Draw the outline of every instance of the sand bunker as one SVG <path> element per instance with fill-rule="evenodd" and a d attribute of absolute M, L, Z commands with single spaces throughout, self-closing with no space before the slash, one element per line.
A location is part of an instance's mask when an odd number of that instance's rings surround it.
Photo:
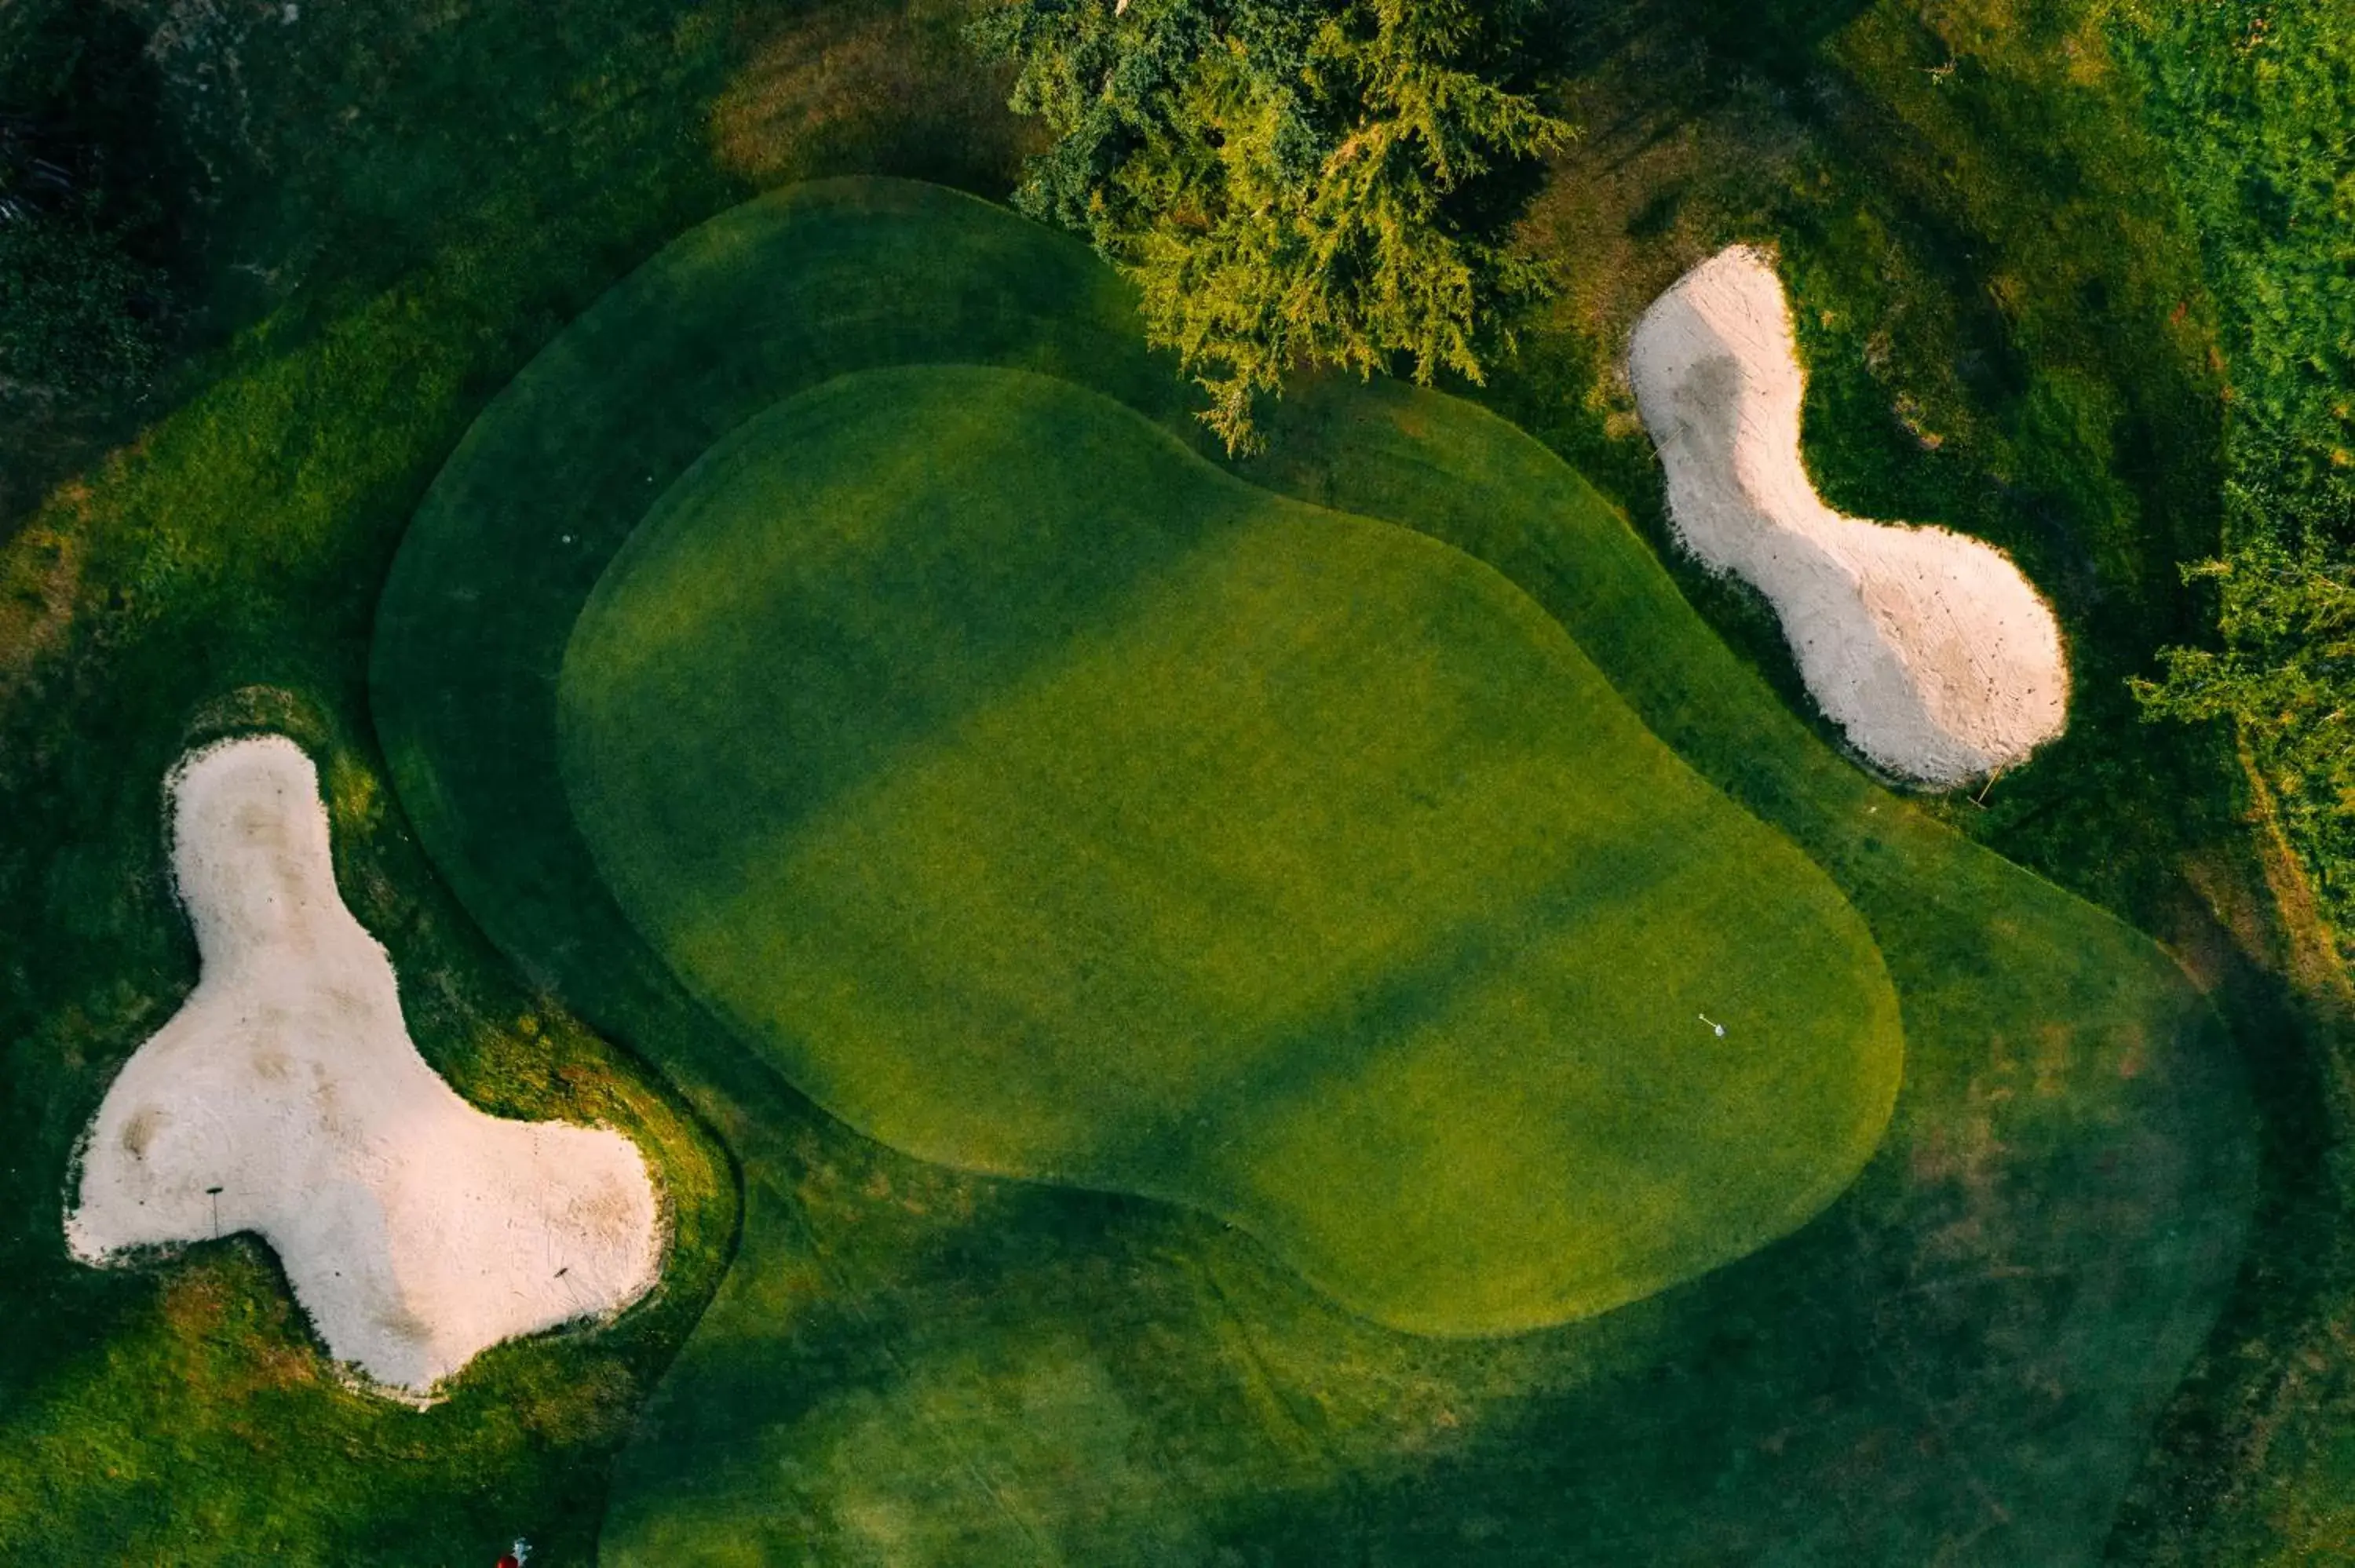
<path fill-rule="evenodd" d="M 613 1130 L 499 1119 L 470 1107 L 432 1071 L 407 1036 L 389 957 L 343 905 L 330 866 L 328 823 L 311 761 L 288 739 L 263 736 L 193 753 L 172 777 L 175 873 L 202 956 L 202 980 L 181 1011 L 130 1059 L 102 1102 L 87 1140 L 78 1201 L 65 1226 L 75 1255 L 96 1263 L 131 1248 L 252 1230 L 270 1242 L 330 1351 L 381 1383 L 421 1393 L 496 1341 L 624 1307 L 654 1284 L 662 1250 L 654 1187 L 635 1145 Z"/>
<path fill-rule="evenodd" d="M 1736 246 L 1692 270 L 1651 306 L 1635 329 L 1628 363 L 1641 413 L 1666 467 L 1671 518 L 1683 543 L 1710 567 L 1747 579 L 1774 603 L 1809 692 L 1865 757 L 1894 775 L 1948 787 L 2015 763 L 2064 727 L 2068 676 L 2053 613 L 2005 554 L 1983 543 L 1940 528 L 1876 523 L 1843 516 L 1821 502 L 1804 469 L 1799 444 L 1804 379 L 1785 295 L 1771 260 L 1754 249 Z"/>

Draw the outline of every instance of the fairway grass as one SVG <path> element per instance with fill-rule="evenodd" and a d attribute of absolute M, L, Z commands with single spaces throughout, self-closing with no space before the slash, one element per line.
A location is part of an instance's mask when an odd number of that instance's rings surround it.
<path fill-rule="evenodd" d="M 1263 488 L 1429 534 L 1489 564 L 1556 619 L 1652 732 L 1717 788 L 1802 848 L 1863 916 L 1894 985 L 1905 1026 L 1905 1081 L 1881 1147 L 1840 1199 L 1785 1241 L 1613 1313 L 1500 1340 L 1401 1335 L 1339 1310 L 1243 1233 L 1181 1207 L 991 1179 L 901 1157 L 821 1115 L 682 990 L 608 893 L 560 789 L 555 694 L 565 646 L 593 585 L 651 505 L 710 446 L 773 404 L 849 371 L 943 361 L 1034 369 L 1116 397 L 1187 443 L 1199 440 L 1169 368 L 1141 352 L 1121 293 L 1083 248 L 968 197 L 883 181 L 804 187 L 739 207 L 681 238 L 578 320 L 489 407 L 432 489 L 404 543 L 377 618 L 374 710 L 404 808 L 460 900 L 528 975 L 660 1065 L 737 1154 L 745 1207 L 735 1266 L 620 1457 L 599 1547 L 602 1563 L 1501 1562 L 2069 1563 L 2094 1557 L 2159 1410 L 2232 1285 L 2253 1197 L 2247 1101 L 2217 1022 L 2167 955 L 2112 917 L 1957 836 L 1832 753 L 1697 616 L 1627 522 L 1546 448 L 1467 403 L 1382 384 L 1303 389 L 1281 406 L 1269 457 L 1244 471 Z"/>
<path fill-rule="evenodd" d="M 894 1147 L 954 1166 L 1186 1201 L 1241 1224 L 1348 1307 L 1398 1328 L 1463 1334 L 1522 1330 L 1612 1308 L 1738 1256 L 1802 1224 L 1854 1178 L 1885 1126 L 1902 1060 L 1895 1000 L 1865 927 L 1814 864 L 1691 772 L 1647 732 L 1556 623 L 1487 567 L 1402 528 L 1284 501 L 1224 474 L 1117 402 L 1049 377 L 981 367 L 924 366 L 840 377 L 749 421 L 667 492 L 603 577 L 572 636 L 559 698 L 565 776 L 576 814 L 626 914 L 695 991 L 823 1107 Z"/>

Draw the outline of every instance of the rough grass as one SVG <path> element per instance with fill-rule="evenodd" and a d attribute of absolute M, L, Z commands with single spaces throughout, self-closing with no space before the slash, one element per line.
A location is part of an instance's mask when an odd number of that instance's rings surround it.
<path fill-rule="evenodd" d="M 1283 1560 L 1651 1560 L 2065 1562 L 2096 1551 L 2159 1409 L 2232 1281 L 2248 1201 L 2246 1121 L 2213 1018 L 2167 958 L 2117 922 L 1963 840 L 1830 753 L 1690 611 L 1646 546 L 1544 448 L 1466 404 L 1379 387 L 1296 402 L 1262 483 L 1436 534 L 1489 561 L 1564 623 L 1643 718 L 1723 790 L 1805 846 L 1864 915 L 1895 979 L 1907 1032 L 1907 1078 L 1889 1139 L 1848 1196 L 1786 1242 L 1616 1314 L 1502 1340 L 1452 1342 L 1392 1334 L 1336 1310 L 1242 1234 L 1162 1206 L 990 1181 L 904 1160 L 819 1118 L 677 993 L 612 903 L 552 792 L 557 665 L 599 565 L 703 445 L 646 412 L 730 399 L 738 418 L 695 416 L 711 436 L 817 378 L 894 358 L 1042 366 L 1114 393 L 1181 434 L 1190 426 L 1074 248 L 986 207 L 900 186 L 833 186 L 739 211 L 677 248 L 582 319 L 482 427 L 410 533 L 379 620 L 378 704 L 403 789 L 464 899 L 527 963 L 661 1061 L 729 1137 L 746 1170 L 746 1234 L 737 1265 L 622 1459 L 602 1546 L 605 1560 L 1194 1561 L 1226 1549 Z M 540 397 L 535 385 L 589 386 L 610 375 L 609 408 Z M 675 335 L 630 330 L 649 300 L 682 321 Z M 549 466 L 533 431 L 553 428 L 576 461 Z M 588 563 L 547 545 L 568 531 Z"/>
<path fill-rule="evenodd" d="M 1238 1222 L 1348 1308 L 1392 1326 L 1459 1334 L 1519 1330 L 1605 1310 L 1712 1267 L 1796 1227 L 1847 1185 L 1877 1142 L 1900 1076 L 1896 1007 L 1869 937 L 1814 865 L 1694 776 L 1644 728 L 1556 624 L 1486 567 L 1404 530 L 1284 502 L 1227 477 L 1122 405 L 1045 377 L 954 366 L 844 376 L 749 421 L 666 493 L 602 578 L 572 635 L 559 690 L 559 742 L 574 814 L 632 920 L 686 980 L 823 1107 L 895 1148 L 959 1167 L 1189 1202 Z"/>
<path fill-rule="evenodd" d="M 2110 32 L 2128 78 L 2147 92 L 2146 121 L 2190 215 L 2218 303 L 2220 365 L 2230 389 L 2229 473 L 2252 503 L 2233 508 L 2223 546 L 2239 549 L 2260 529 L 2293 542 L 2308 530 L 2346 548 L 2355 503 L 2355 289 L 2349 288 L 2350 149 L 2355 146 L 2355 18 L 2330 4 L 2237 2 L 2205 6 L 2125 4 L 2110 13 Z M 2355 1253 L 2348 1217 L 2355 1189 L 2346 1130 L 2355 1124 L 2355 1010 L 2348 1006 L 2344 935 L 2355 922 L 2355 836 L 2345 806 L 2287 797 L 2277 758 L 2244 740 L 2245 763 L 2285 937 L 2283 971 L 2297 980 L 2307 1013 L 2298 1033 L 2313 1042 L 2299 1090 L 2305 1148 L 2290 1145 L 2275 1207 L 2279 1239 L 2200 1382 L 2188 1390 L 2169 1436 L 2182 1457 L 2137 1510 L 2130 1547 L 2158 1561 L 2190 1563 L 2326 1560 L 2355 1537 Z"/>

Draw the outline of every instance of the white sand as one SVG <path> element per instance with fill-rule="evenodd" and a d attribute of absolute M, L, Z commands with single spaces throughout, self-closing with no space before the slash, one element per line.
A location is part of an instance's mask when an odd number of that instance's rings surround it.
<path fill-rule="evenodd" d="M 1628 361 L 1639 408 L 1665 466 L 1672 520 L 1681 541 L 1710 567 L 1747 579 L 1774 605 L 1807 689 L 1860 753 L 1888 772 L 1931 785 L 1953 786 L 2019 761 L 2064 728 L 2069 681 L 2052 610 L 2003 552 L 1945 529 L 1869 522 L 1838 514 L 1818 497 L 1801 462 L 1800 436 L 1804 380 L 1784 290 L 1768 257 L 1737 246 L 1696 267 L 1651 306 L 1635 328 Z"/>
<path fill-rule="evenodd" d="M 133 1248 L 251 1230 L 272 1245 L 330 1352 L 381 1384 L 420 1395 L 497 1340 L 616 1310 L 645 1293 L 658 1275 L 662 1240 L 654 1188 L 636 1146 L 613 1130 L 496 1118 L 470 1107 L 436 1075 L 408 1038 L 388 955 L 344 906 L 331 871 L 328 822 L 311 761 L 285 737 L 263 736 L 193 753 L 172 776 L 175 873 L 202 956 L 202 980 L 183 1008 L 130 1059 L 102 1102 L 85 1145 L 78 1202 L 65 1224 L 73 1253 L 94 1263 Z"/>

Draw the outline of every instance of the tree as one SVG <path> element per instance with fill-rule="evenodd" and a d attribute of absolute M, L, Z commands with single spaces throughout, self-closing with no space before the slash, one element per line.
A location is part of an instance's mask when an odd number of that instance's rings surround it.
<path fill-rule="evenodd" d="M 72 401 L 133 387 L 148 375 L 156 356 L 163 285 L 159 270 L 139 259 L 137 249 L 161 228 L 152 199 L 112 165 L 127 130 L 153 118 L 153 107 L 137 94 L 145 70 L 135 34 L 113 9 L 37 1 L 0 9 L 0 394 Z"/>
<path fill-rule="evenodd" d="M 2185 567 L 2186 580 L 2213 582 L 2219 589 L 2222 651 L 2174 648 L 2163 651 L 2164 679 L 2134 683 L 2147 716 L 2195 720 L 2230 718 L 2238 725 L 2277 800 L 2292 835 L 2318 856 L 2327 885 L 2339 883 L 2355 866 L 2339 863 L 2355 851 L 2355 561 L 2323 519 L 2286 517 L 2278 499 L 2241 485 L 2228 486 L 2228 505 L 2241 516 L 2233 534 L 2242 541 L 2226 557 Z"/>
<path fill-rule="evenodd" d="M 1253 444 L 1252 405 L 1298 366 L 1325 364 L 1366 374 L 1402 366 L 1423 383 L 1446 369 L 1478 383 L 1495 352 L 1510 349 L 1509 310 L 1544 291 L 1543 269 L 1509 249 L 1505 181 L 1572 133 L 1510 77 L 1527 4 L 1508 0 L 1004 0 L 975 27 L 982 46 L 1018 64 L 1013 107 L 1044 121 L 1059 140 L 1032 164 L 1016 202 L 1029 214 L 1081 230 L 1138 286 L 1146 333 L 1211 395 L 1206 420 L 1234 450 Z"/>
<path fill-rule="evenodd" d="M 74 196 L 43 206 L 16 200 L 0 187 L 0 394 L 80 397 L 137 386 L 155 363 L 156 337 L 152 302 L 156 293 L 155 275 L 127 255 L 118 231 L 105 225 L 94 203 Z"/>

